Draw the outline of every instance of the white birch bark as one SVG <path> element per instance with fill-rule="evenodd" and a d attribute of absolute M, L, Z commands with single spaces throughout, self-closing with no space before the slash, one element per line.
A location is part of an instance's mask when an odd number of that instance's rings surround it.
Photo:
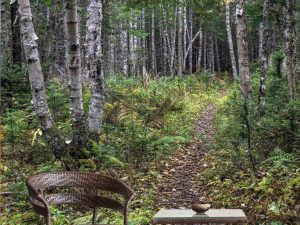
<path fill-rule="evenodd" d="M 187 7 L 185 6 L 183 7 L 182 8 L 183 24 L 183 37 L 182 35 L 183 41 L 183 45 L 182 62 L 182 67 L 184 71 L 186 68 L 186 60 L 184 60 L 184 55 L 186 54 L 187 42 L 188 29 L 187 22 Z"/>
<path fill-rule="evenodd" d="M 86 135 L 84 114 L 83 107 L 82 87 L 81 78 L 81 58 L 79 38 L 78 16 L 77 11 L 77 0 L 65 0 L 65 8 L 66 12 L 65 16 L 66 24 L 67 44 L 68 54 L 68 64 L 69 82 L 69 86 L 72 117 L 73 117 L 73 145 L 79 148 L 83 147 L 86 143 Z"/>
<path fill-rule="evenodd" d="M 189 49 L 188 47 L 187 51 L 189 54 L 189 73 L 192 74 L 193 72 L 193 41 L 192 37 L 193 35 L 193 12 L 191 8 L 189 10 L 189 14 L 190 30 L 189 28 L 190 32 L 190 38 Z"/>
<path fill-rule="evenodd" d="M 192 48 L 194 42 L 200 34 L 201 33 L 200 29 L 196 34 L 191 40 L 187 49 L 184 56 L 184 61 L 186 60 L 189 55 L 190 59 L 193 59 L 191 58 L 192 50 L 191 52 Z"/>
<path fill-rule="evenodd" d="M 245 4 L 245 0 L 238 0 L 236 8 L 236 13 L 237 23 L 236 27 L 237 31 L 237 41 L 239 60 L 239 65 L 240 83 L 240 87 L 242 94 L 245 99 L 250 99 L 252 94 L 252 87 L 250 79 L 250 74 L 248 50 L 247 34 L 246 25 Z"/>
<path fill-rule="evenodd" d="M 203 47 L 203 59 L 204 69 L 206 73 L 207 71 L 207 67 L 208 69 L 207 64 L 207 32 L 204 32 L 204 36 Z"/>
<path fill-rule="evenodd" d="M 182 44 L 183 40 L 182 41 L 183 35 L 183 15 L 182 8 L 180 5 L 178 8 L 178 76 L 181 77 L 183 76 L 183 48 Z"/>
<path fill-rule="evenodd" d="M 203 47 L 203 35 L 202 26 L 200 23 L 200 27 L 198 33 L 199 31 L 199 40 L 198 55 L 197 63 L 196 68 L 196 73 L 199 73 L 201 70 L 202 55 Z"/>
<path fill-rule="evenodd" d="M 90 0 L 88 8 L 87 33 L 86 37 L 87 49 L 87 60 L 90 78 L 91 90 L 91 97 L 89 111 L 88 120 L 89 130 L 93 137 L 97 139 L 97 135 L 99 136 L 101 130 L 102 124 L 103 109 L 104 95 L 104 79 L 101 67 L 103 66 L 102 59 L 102 45 L 101 41 L 102 21 L 102 0 Z"/>
<path fill-rule="evenodd" d="M 29 0 L 19 0 L 19 4 L 20 26 L 22 42 L 26 60 L 31 88 L 32 98 L 32 102 L 35 113 L 39 120 L 41 127 L 46 130 L 52 128 L 54 124 L 54 122 L 48 106 L 43 75 L 41 67 L 39 55 L 37 42 L 38 38 L 35 33 L 33 24 L 32 19 L 32 14 Z"/>
<path fill-rule="evenodd" d="M 156 76 L 157 74 L 157 70 L 156 55 L 155 38 L 155 17 L 154 10 L 153 8 L 151 15 L 151 66 L 153 75 Z"/>
<path fill-rule="evenodd" d="M 230 7 L 228 2 L 226 5 L 226 23 L 227 35 L 229 48 L 231 63 L 232 68 L 233 78 L 235 81 L 238 79 L 238 74 L 237 70 L 236 61 L 234 50 L 234 46 L 233 44 L 231 28 L 230 24 Z"/>
<path fill-rule="evenodd" d="M 126 32 L 124 24 L 121 24 L 120 43 L 121 45 L 121 56 L 122 72 L 126 77 L 128 74 L 128 65 L 127 50 L 127 32 Z"/>

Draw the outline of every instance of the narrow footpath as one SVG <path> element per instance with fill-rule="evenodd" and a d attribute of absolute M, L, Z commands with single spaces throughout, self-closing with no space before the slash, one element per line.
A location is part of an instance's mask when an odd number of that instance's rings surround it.
<path fill-rule="evenodd" d="M 162 166 L 161 169 L 162 178 L 157 186 L 158 193 L 157 194 L 159 207 L 170 208 L 190 207 L 192 203 L 201 201 L 201 194 L 198 189 L 196 184 L 197 184 L 198 171 L 202 168 L 208 167 L 203 157 L 208 153 L 214 132 L 212 121 L 216 111 L 216 108 L 214 104 L 209 104 L 201 114 L 196 128 L 200 138 L 189 146 L 178 150 L 173 157 Z"/>

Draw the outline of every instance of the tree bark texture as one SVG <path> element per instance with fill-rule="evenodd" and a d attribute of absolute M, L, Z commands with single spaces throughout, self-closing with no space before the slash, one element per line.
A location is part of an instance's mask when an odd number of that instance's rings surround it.
<path fill-rule="evenodd" d="M 89 13 L 87 23 L 87 34 L 86 38 L 87 46 L 87 59 L 89 71 L 91 87 L 91 97 L 89 110 L 88 121 L 89 129 L 90 133 L 94 138 L 98 139 L 101 130 L 103 113 L 104 91 L 104 79 L 101 67 L 103 66 L 102 59 L 102 45 L 101 41 L 102 25 L 102 17 L 103 19 L 102 10 L 102 0 L 90 0 L 88 11 Z"/>
<path fill-rule="evenodd" d="M 234 51 L 234 47 L 233 43 L 232 36 L 230 17 L 230 6 L 228 2 L 226 5 L 226 24 L 227 34 L 229 49 L 231 62 L 233 77 L 234 80 L 236 81 L 238 77 L 236 62 L 235 54 Z"/>
<path fill-rule="evenodd" d="M 250 99 L 252 94 L 252 87 L 250 79 L 250 74 L 248 50 L 247 34 L 246 25 L 245 4 L 245 0 L 239 0 L 237 1 L 236 10 L 236 15 L 237 23 L 236 27 L 237 33 L 237 42 L 239 61 L 238 59 L 239 64 L 240 86 L 241 92 L 244 98 L 246 99 Z"/>
<path fill-rule="evenodd" d="M 77 148 L 81 148 L 85 146 L 87 138 L 86 131 L 85 120 L 83 108 L 82 86 L 81 77 L 81 56 L 79 38 L 78 18 L 77 9 L 77 0 L 65 0 L 65 4 L 66 16 L 65 18 L 66 22 L 67 46 L 68 52 L 68 64 L 69 82 L 69 86 L 72 117 L 73 117 L 73 145 Z"/>
<path fill-rule="evenodd" d="M 200 23 L 200 27 L 198 33 L 199 31 L 199 41 L 198 52 L 198 56 L 196 68 L 196 73 L 199 73 L 201 70 L 202 53 L 203 43 L 203 35 L 202 26 Z"/>
<path fill-rule="evenodd" d="M 295 0 L 285 0 L 284 13 L 284 50 L 285 54 L 284 63 L 284 74 L 287 78 L 288 82 L 289 94 L 290 101 L 296 99 L 296 94 L 297 78 L 295 70 L 296 60 L 296 46 L 295 17 Z"/>
<path fill-rule="evenodd" d="M 261 57 L 261 64 L 262 62 L 261 69 L 260 87 L 259 90 L 259 102 L 260 114 L 264 114 L 265 107 L 266 89 L 266 83 L 268 64 L 268 54 L 267 50 L 268 44 L 268 36 L 269 38 L 268 31 L 268 20 L 269 12 L 270 0 L 266 0 L 264 1 L 263 10 L 263 18 L 262 25 L 261 30 L 262 28 L 261 44 L 260 49 L 261 47 L 261 53 L 260 51 Z"/>
<path fill-rule="evenodd" d="M 41 67 L 37 44 L 38 37 L 35 33 L 33 24 L 32 19 L 32 15 L 29 0 L 19 0 L 20 28 L 21 32 L 22 36 L 21 36 L 27 64 L 29 77 L 32 93 L 32 102 L 34 110 L 40 122 L 42 128 L 46 130 L 52 128 L 54 124 L 54 122 L 48 106 L 43 75 Z"/>
<path fill-rule="evenodd" d="M 183 19 L 182 6 L 178 7 L 178 75 L 179 77 L 183 77 L 183 48 L 182 44 L 183 34 Z"/>

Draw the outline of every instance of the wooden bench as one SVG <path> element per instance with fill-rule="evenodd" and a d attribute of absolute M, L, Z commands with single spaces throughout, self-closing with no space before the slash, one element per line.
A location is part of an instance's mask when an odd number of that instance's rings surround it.
<path fill-rule="evenodd" d="M 151 220 L 151 224 L 160 224 L 164 225 L 169 224 L 194 224 L 192 225 L 201 224 L 233 224 L 231 223 L 238 224 L 247 224 L 247 217 L 241 209 L 210 209 L 204 213 L 198 214 L 192 210 L 188 209 L 161 209 Z"/>

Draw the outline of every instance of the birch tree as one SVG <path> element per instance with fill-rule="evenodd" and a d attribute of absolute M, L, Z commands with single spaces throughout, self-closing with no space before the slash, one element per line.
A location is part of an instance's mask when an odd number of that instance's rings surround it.
<path fill-rule="evenodd" d="M 73 143 L 77 148 L 81 148 L 85 146 L 87 139 L 85 121 L 84 113 L 83 108 L 82 87 L 81 78 L 81 58 L 79 38 L 78 18 L 77 9 L 77 0 L 65 0 L 65 8 L 66 12 L 65 16 L 66 24 L 67 43 L 68 55 L 68 65 L 69 83 L 70 99 L 72 116 L 73 136 Z"/>
<path fill-rule="evenodd" d="M 59 159 L 65 155 L 66 146 L 63 140 L 59 136 L 55 134 L 54 127 L 54 121 L 51 113 L 48 106 L 43 74 L 41 66 L 37 45 L 38 36 L 35 33 L 32 18 L 32 14 L 29 0 L 19 0 L 20 29 L 21 33 L 21 38 L 25 55 L 26 62 L 28 70 L 29 78 L 31 87 L 32 101 L 33 108 L 45 135 L 45 139 L 54 153 L 55 156 Z"/>
<path fill-rule="evenodd" d="M 88 119 L 88 124 L 90 133 L 94 138 L 98 139 L 101 130 L 102 122 L 103 109 L 104 93 L 104 79 L 101 67 L 102 67 L 102 48 L 101 41 L 102 19 L 102 0 L 90 0 L 88 10 L 89 14 L 87 22 L 87 35 L 86 39 L 87 45 L 87 58 L 88 66 L 90 74 L 91 90 L 91 98 Z"/>
<path fill-rule="evenodd" d="M 199 37 L 198 41 L 199 39 L 198 55 L 196 69 L 196 73 L 199 73 L 201 69 L 202 54 L 203 40 L 203 35 L 202 26 L 200 22 L 200 27 L 198 33 L 199 31 Z"/>
<path fill-rule="evenodd" d="M 231 25 L 230 18 L 230 7 L 229 3 L 226 3 L 225 8 L 226 6 L 226 24 L 227 36 L 229 48 L 231 62 L 233 77 L 234 80 L 236 81 L 238 77 L 236 62 L 235 54 L 234 51 L 234 47 L 232 37 Z"/>
<path fill-rule="evenodd" d="M 241 92 L 243 96 L 245 99 L 249 99 L 251 97 L 252 91 L 252 86 L 250 80 L 250 75 L 249 60 L 248 51 L 247 32 L 246 27 L 245 6 L 245 0 L 239 0 L 237 1 L 236 10 L 236 17 L 237 23 L 236 27 L 237 33 L 237 42 L 239 61 L 238 59 L 239 64 L 240 86 Z"/>
<path fill-rule="evenodd" d="M 183 23 L 182 19 L 183 19 L 182 7 L 180 5 L 178 8 L 178 76 L 181 77 L 183 76 L 183 48 L 182 44 L 183 32 Z"/>

